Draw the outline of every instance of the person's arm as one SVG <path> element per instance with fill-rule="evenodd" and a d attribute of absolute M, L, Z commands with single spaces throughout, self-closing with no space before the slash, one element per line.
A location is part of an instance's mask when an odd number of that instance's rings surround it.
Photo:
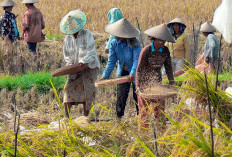
<path fill-rule="evenodd" d="M 28 30 L 30 25 L 31 17 L 29 14 L 24 14 L 22 24 L 23 28 L 22 26 L 23 32 L 24 32 Z"/>
<path fill-rule="evenodd" d="M 4 14 L 1 18 L 1 37 L 4 39 L 7 35 L 7 28 L 9 25 L 9 20 L 6 18 L 5 18 Z"/>
<path fill-rule="evenodd" d="M 45 24 L 44 19 L 42 13 L 41 14 L 41 28 L 44 29 L 45 28 Z"/>
<path fill-rule="evenodd" d="M 133 47 L 133 65 L 130 72 L 130 75 L 133 75 L 135 77 L 137 67 L 138 63 L 139 55 L 140 57 L 141 47 L 139 42 L 137 39 L 138 45 L 137 47 Z"/>
<path fill-rule="evenodd" d="M 109 50 L 109 54 L 108 61 L 106 67 L 106 68 L 103 73 L 102 76 L 102 78 L 106 79 L 109 78 L 114 68 L 117 61 L 117 55 L 115 49 L 116 47 L 115 42 L 111 42 L 110 48 Z"/>
<path fill-rule="evenodd" d="M 147 66 L 145 65 L 148 63 L 147 52 L 148 46 L 146 46 L 146 47 L 142 49 L 139 57 L 138 62 L 136 73 L 136 86 L 137 90 L 141 90 L 139 89 L 143 87 L 141 87 L 143 83 L 146 83 L 142 81 L 144 79 L 142 79 L 144 76 L 144 70 L 145 70 Z"/>
<path fill-rule="evenodd" d="M 70 65 L 74 64 L 75 60 L 75 57 L 74 59 L 68 50 L 67 47 L 68 46 L 67 43 L 70 42 L 71 38 L 71 36 L 67 35 L 66 35 L 64 39 L 63 49 L 63 53 L 64 59 L 66 63 L 66 65 Z"/>
<path fill-rule="evenodd" d="M 91 32 L 89 31 L 85 32 L 87 33 L 85 37 L 83 37 L 86 42 L 83 42 L 87 44 L 85 45 L 81 45 L 83 46 L 79 48 L 79 56 L 82 56 L 79 59 L 79 63 L 82 63 L 88 65 L 89 68 L 94 68 L 91 66 L 97 66 L 95 65 L 97 61 L 96 61 L 98 58 L 96 53 L 95 42 L 94 38 Z"/>
<path fill-rule="evenodd" d="M 169 82 L 170 86 L 171 85 L 175 83 L 173 73 L 171 62 L 171 60 L 170 53 L 168 48 L 166 48 L 167 54 L 167 56 L 165 60 L 164 65 L 167 75 Z"/>

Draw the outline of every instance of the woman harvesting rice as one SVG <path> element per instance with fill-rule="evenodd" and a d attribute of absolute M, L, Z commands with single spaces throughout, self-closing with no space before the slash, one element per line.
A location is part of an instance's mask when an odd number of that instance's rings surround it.
<path fill-rule="evenodd" d="M 103 73 L 102 76 L 101 80 L 108 79 L 110 76 L 115 66 L 117 61 L 118 61 L 117 73 L 116 72 L 117 77 L 125 76 L 129 76 L 131 81 L 130 82 L 117 85 L 117 101 L 116 105 L 117 117 L 118 120 L 121 120 L 122 116 L 124 116 L 124 112 L 126 105 L 126 103 L 131 85 L 132 82 L 133 88 L 133 97 L 137 104 L 137 98 L 134 80 L 136 70 L 139 56 L 141 49 L 141 47 L 139 41 L 135 38 L 139 35 L 139 31 L 126 19 L 124 18 L 112 24 L 108 24 L 105 28 L 106 31 L 111 34 L 116 38 L 112 40 L 110 45 L 109 52 L 109 57 L 106 68 Z M 138 114 L 138 108 L 136 104 L 137 112 Z"/>
<path fill-rule="evenodd" d="M 64 16 L 60 24 L 60 28 L 63 33 L 67 34 L 65 36 L 63 50 L 64 58 L 67 64 L 68 65 L 77 64 L 85 70 L 81 72 L 75 73 L 77 74 L 68 75 L 68 79 L 65 86 L 64 91 L 64 103 L 66 115 L 69 116 L 69 112 L 71 108 L 71 106 L 76 104 L 83 103 L 84 107 L 84 116 L 88 116 L 91 106 L 95 99 L 96 89 L 94 84 L 97 79 L 98 72 L 100 67 L 100 64 L 97 55 L 95 46 L 95 42 L 92 33 L 88 30 L 82 28 L 86 22 L 86 17 L 84 13 L 78 10 L 74 10 L 69 12 L 66 16 Z"/>
<path fill-rule="evenodd" d="M 164 65 L 169 81 L 170 84 L 174 84 L 173 72 L 172 70 L 171 59 L 169 50 L 165 45 L 164 47 L 165 41 L 175 42 L 170 32 L 165 24 L 161 25 L 157 26 L 147 30 L 144 33 L 148 35 L 150 38 L 152 42 L 144 48 L 142 50 L 139 58 L 137 70 L 136 75 L 136 83 L 137 91 L 139 92 L 144 89 L 148 87 L 151 87 L 158 83 L 162 81 L 161 72 L 161 67 Z M 154 116 L 156 119 L 158 123 L 162 121 L 164 125 L 165 123 L 164 116 L 161 111 L 164 111 L 165 100 L 161 99 L 155 100 L 144 100 L 139 94 L 138 99 L 138 101 L 140 113 L 139 116 L 142 121 L 144 127 L 149 125 L 145 124 L 148 122 L 149 118 L 147 111 L 148 111 L 147 103 L 150 104 L 156 103 L 160 103 L 160 105 L 154 108 Z"/>

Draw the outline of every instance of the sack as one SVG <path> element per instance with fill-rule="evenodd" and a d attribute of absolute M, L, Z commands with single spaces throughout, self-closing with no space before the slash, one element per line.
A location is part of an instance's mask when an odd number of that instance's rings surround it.
<path fill-rule="evenodd" d="M 225 41 L 229 43 L 232 43 L 232 0 L 223 0 L 221 5 L 217 8 L 214 14 L 213 22 L 212 25 L 216 27 L 218 31 L 222 34 Z"/>

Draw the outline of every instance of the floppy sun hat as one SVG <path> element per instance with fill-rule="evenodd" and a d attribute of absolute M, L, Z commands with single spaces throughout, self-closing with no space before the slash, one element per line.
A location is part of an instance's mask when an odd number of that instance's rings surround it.
<path fill-rule="evenodd" d="M 214 25 L 212 25 L 208 22 L 204 22 L 206 23 L 202 24 L 200 31 L 203 32 L 216 32 L 216 29 L 212 26 Z"/>
<path fill-rule="evenodd" d="M 22 3 L 38 3 L 38 0 L 23 0 Z"/>
<path fill-rule="evenodd" d="M 1 6 L 6 7 L 10 7 L 16 5 L 16 3 L 12 0 L 4 0 L 1 4 Z"/>
<path fill-rule="evenodd" d="M 105 28 L 105 30 L 106 32 L 111 34 L 117 37 L 126 38 L 133 38 L 139 36 L 140 33 L 139 30 L 134 27 L 127 19 L 123 18 L 122 19 L 114 23 L 106 25 Z"/>
<path fill-rule="evenodd" d="M 171 33 L 168 28 L 165 24 L 161 24 L 161 25 L 156 26 L 149 29 L 144 32 L 147 35 L 151 37 L 165 41 L 169 41 L 170 42 L 175 43 L 175 41 Z"/>
<path fill-rule="evenodd" d="M 65 33 L 66 34 L 74 34 L 80 30 L 86 23 L 86 17 L 84 13 L 79 10 L 73 10 L 68 13 L 68 14 L 64 16 L 60 23 L 60 28 L 61 32 Z"/>

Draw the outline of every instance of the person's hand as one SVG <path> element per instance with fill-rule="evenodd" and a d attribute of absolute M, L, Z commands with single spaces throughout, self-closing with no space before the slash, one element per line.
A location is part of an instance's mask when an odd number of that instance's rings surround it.
<path fill-rule="evenodd" d="M 131 83 L 134 79 L 134 77 L 131 73 L 129 76 L 130 81 Z"/>
<path fill-rule="evenodd" d="M 86 68 L 87 66 L 87 64 L 81 63 L 79 63 L 80 68 Z"/>
<path fill-rule="evenodd" d="M 136 87 L 136 93 L 139 94 L 141 90 L 139 87 Z"/>
<path fill-rule="evenodd" d="M 105 54 L 109 54 L 109 49 L 105 49 Z"/>

